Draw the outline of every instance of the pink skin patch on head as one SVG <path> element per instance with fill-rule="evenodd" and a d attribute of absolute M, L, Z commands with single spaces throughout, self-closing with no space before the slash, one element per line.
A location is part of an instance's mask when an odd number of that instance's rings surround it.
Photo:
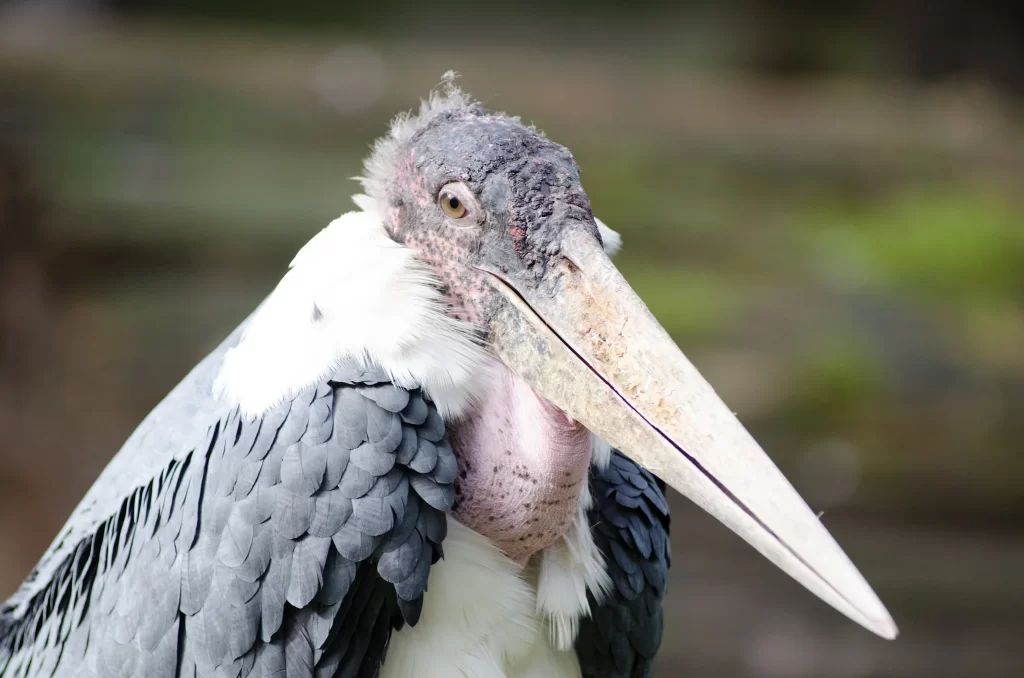
<path fill-rule="evenodd" d="M 525 382 L 501 366 L 478 407 L 462 421 L 454 425 L 450 436 L 460 467 L 456 486 L 457 504 L 454 513 L 458 520 L 489 539 L 520 565 L 525 565 L 532 555 L 552 544 L 567 531 L 576 515 L 581 492 L 587 481 L 591 456 L 591 435 L 582 425 L 569 419 L 563 412 L 536 394 Z"/>

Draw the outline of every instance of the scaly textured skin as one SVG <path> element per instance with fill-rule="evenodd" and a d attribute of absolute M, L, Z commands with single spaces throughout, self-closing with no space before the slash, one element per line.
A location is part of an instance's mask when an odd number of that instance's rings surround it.
<path fill-rule="evenodd" d="M 311 388 L 254 421 L 245 421 L 235 408 L 209 425 L 204 445 L 169 463 L 158 476 L 136 489 L 94 533 L 77 544 L 52 578 L 17 615 L 13 605 L 0 611 L 0 676 L 269 676 L 285 670 L 288 676 L 373 676 L 378 672 L 392 629 L 417 622 L 431 564 L 439 558 L 447 526 L 445 513 L 453 504 L 456 461 L 437 410 L 417 392 L 390 385 L 384 374 L 346 366 L 315 388 Z"/>

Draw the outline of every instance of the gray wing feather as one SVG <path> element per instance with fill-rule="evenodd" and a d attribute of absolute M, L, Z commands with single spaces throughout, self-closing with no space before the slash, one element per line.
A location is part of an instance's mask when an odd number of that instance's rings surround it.
<path fill-rule="evenodd" d="M 576 650 L 584 678 L 647 678 L 653 674 L 654 662 L 661 641 L 663 626 L 662 602 L 666 591 L 668 570 L 670 563 L 668 506 L 659 480 L 615 450 L 605 471 L 591 470 L 591 490 L 595 503 L 588 516 L 596 544 L 605 556 L 607 569 L 614 586 L 605 600 L 599 603 L 588 593 L 592 616 L 582 619 L 576 645 Z"/>
<path fill-rule="evenodd" d="M 397 413 L 405 409 L 410 401 L 410 395 L 408 391 L 389 383 L 359 389 L 361 394 L 377 403 L 380 407 L 390 412 Z"/>
<path fill-rule="evenodd" d="M 418 395 L 414 394 L 410 396 L 408 403 L 401 413 L 402 420 L 406 423 L 418 426 L 425 422 L 428 414 L 428 408 L 423 398 Z"/>
<path fill-rule="evenodd" d="M 225 352 L 239 338 L 237 331 L 154 410 L 102 475 L 20 592 L 0 609 L 0 676 L 229 676 L 373 676 L 378 674 L 392 630 L 418 620 L 431 564 L 440 557 L 457 468 L 438 412 L 422 394 L 392 385 L 380 370 L 343 366 L 330 378 L 253 421 L 211 399 L 209 389 Z"/>

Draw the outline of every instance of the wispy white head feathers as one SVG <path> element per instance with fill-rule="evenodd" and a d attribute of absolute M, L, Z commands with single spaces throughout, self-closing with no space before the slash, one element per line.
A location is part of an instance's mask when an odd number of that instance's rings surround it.
<path fill-rule="evenodd" d="M 384 198 L 387 192 L 387 183 L 393 175 L 401 151 L 417 131 L 438 115 L 447 111 L 466 107 L 474 103 L 473 99 L 455 85 L 456 74 L 450 70 L 443 78 L 441 88 L 433 90 L 427 98 L 422 100 L 418 113 L 404 112 L 394 119 L 387 134 L 376 141 L 370 154 L 364 162 L 364 177 L 360 178 L 366 193 L 379 204 L 385 204 Z"/>

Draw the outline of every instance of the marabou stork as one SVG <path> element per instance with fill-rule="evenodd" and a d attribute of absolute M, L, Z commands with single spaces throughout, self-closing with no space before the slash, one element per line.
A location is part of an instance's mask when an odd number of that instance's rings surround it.
<path fill-rule="evenodd" d="M 23 586 L 0 611 L 0 676 L 198 677 L 213 676 L 367 676 L 404 677 L 649 676 L 660 641 L 669 556 L 667 507 L 661 481 L 690 498 L 827 603 L 882 637 L 894 638 L 898 630 L 881 602 L 806 504 L 663 330 L 610 261 L 620 238 L 594 217 L 571 152 L 515 118 L 487 112 L 449 82 L 411 115 L 398 117 L 365 163 L 364 196 L 301 249 L 277 287 L 243 324 L 192 371 L 141 424 L 99 477 Z"/>

